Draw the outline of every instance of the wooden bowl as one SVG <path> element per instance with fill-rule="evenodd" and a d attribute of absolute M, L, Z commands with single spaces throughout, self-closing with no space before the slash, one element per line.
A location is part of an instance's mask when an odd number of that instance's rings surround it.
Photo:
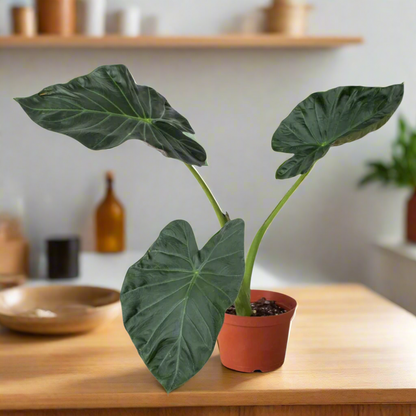
<path fill-rule="evenodd" d="M 42 287 L 18 287 L 6 290 L 0 292 L 0 325 L 17 331 L 38 334 L 70 334 L 90 331 L 111 321 L 118 316 L 121 310 L 119 301 L 120 293 L 114 290 L 99 287 L 79 286 L 44 286 Z"/>

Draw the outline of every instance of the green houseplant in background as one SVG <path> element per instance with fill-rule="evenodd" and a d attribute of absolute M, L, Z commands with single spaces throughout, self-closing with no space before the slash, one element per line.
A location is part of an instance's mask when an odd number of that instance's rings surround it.
<path fill-rule="evenodd" d="M 272 150 L 294 155 L 281 165 L 275 175 L 279 180 L 300 176 L 256 233 L 245 262 L 244 255 L 244 222 L 225 214 L 195 167 L 206 165 L 206 151 L 196 140 L 189 122 L 169 105 L 164 97 L 151 88 L 137 85 L 125 65 L 102 66 L 90 74 L 74 79 L 68 83 L 51 86 L 30 97 L 16 99 L 31 119 L 46 129 L 67 135 L 93 150 L 110 149 L 132 139 L 142 140 L 167 156 L 185 163 L 205 192 L 217 215 L 221 229 L 199 251 L 191 226 L 183 220 L 173 221 L 164 228 L 156 241 L 142 258 L 128 270 L 121 293 L 124 324 L 145 364 L 168 392 L 178 388 L 199 371 L 210 357 L 223 324 L 226 310 L 234 303 L 237 315 L 226 314 L 227 318 L 248 321 L 248 327 L 262 326 L 271 331 L 262 322 L 273 319 L 286 319 L 286 333 L 279 337 L 286 340 L 296 304 L 289 297 L 283 298 L 287 312 L 276 316 L 254 317 L 250 301 L 251 278 L 256 255 L 263 237 L 276 215 L 310 172 L 314 164 L 328 152 L 331 147 L 354 141 L 383 126 L 397 109 L 403 97 L 403 85 L 394 85 L 386 88 L 342 87 L 314 94 L 299 104 L 281 124 L 272 138 Z M 223 351 L 227 349 L 227 334 L 220 336 L 221 359 L 226 366 Z M 250 349 L 243 338 L 241 354 L 250 355 Z M 275 325 L 274 330 L 279 331 L 282 325 Z M 239 369 L 238 365 L 228 364 L 232 368 Z M 251 367 L 241 371 L 255 371 Z M 266 367 L 264 371 L 269 371 L 273 366 Z M 225 326 L 221 333 L 227 332 Z"/>
<path fill-rule="evenodd" d="M 379 182 L 385 185 L 393 185 L 410 189 L 412 194 L 407 203 L 407 207 L 406 236 L 408 241 L 416 243 L 416 129 L 411 128 L 407 123 L 404 118 L 399 118 L 399 124 L 398 135 L 392 145 L 392 153 L 390 161 L 377 160 L 368 162 L 368 173 L 360 180 L 360 187 L 373 182 Z"/>

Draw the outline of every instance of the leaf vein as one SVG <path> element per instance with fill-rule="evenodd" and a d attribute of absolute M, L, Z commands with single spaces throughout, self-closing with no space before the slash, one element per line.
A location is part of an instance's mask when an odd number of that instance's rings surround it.
<path fill-rule="evenodd" d="M 135 292 L 141 289 L 146 289 L 150 287 L 158 286 L 170 283 L 182 281 L 182 280 L 187 279 L 191 276 L 193 276 L 193 273 L 189 273 L 187 276 L 183 276 L 177 279 L 166 280 L 166 281 L 151 284 L 147 284 L 142 286 L 137 287 L 122 294 L 122 296 L 125 294 L 130 294 Z"/>
<path fill-rule="evenodd" d="M 110 73 L 107 72 L 107 74 L 114 84 L 118 89 L 125 99 L 128 104 L 132 110 L 136 115 L 136 116 L 140 118 L 139 114 L 136 111 L 126 96 L 123 91 L 118 84 L 112 77 Z M 145 113 L 144 115 L 146 115 Z"/>
<path fill-rule="evenodd" d="M 188 283 L 182 286 L 176 290 L 161 298 L 160 298 L 155 302 L 140 310 L 136 315 L 140 315 L 141 314 L 145 311 L 154 306 L 158 304 L 164 300 L 175 294 L 187 286 L 192 282 L 188 282 Z M 130 293 L 129 291 L 122 295 L 126 295 Z"/>
<path fill-rule="evenodd" d="M 200 279 L 210 286 L 216 289 L 222 293 L 229 299 L 230 303 L 230 304 L 234 302 L 233 301 L 226 292 L 221 289 L 221 288 L 210 282 L 206 280 L 200 275 Z"/>
<path fill-rule="evenodd" d="M 124 122 L 119 125 L 116 129 L 109 133 L 92 147 L 95 149 L 101 145 L 108 137 L 112 135 L 118 130 L 127 122 L 130 120 L 125 120 Z M 109 115 L 108 117 L 110 117 Z"/>
<path fill-rule="evenodd" d="M 127 116 L 127 115 L 122 109 L 117 106 L 114 102 L 103 95 L 95 91 L 85 87 L 82 87 L 88 91 L 93 93 L 105 99 L 106 100 L 117 109 L 121 112 L 119 113 Z M 107 111 L 109 111 L 103 107 L 100 104 L 100 107 Z M 97 104 L 99 105 L 98 102 Z"/>

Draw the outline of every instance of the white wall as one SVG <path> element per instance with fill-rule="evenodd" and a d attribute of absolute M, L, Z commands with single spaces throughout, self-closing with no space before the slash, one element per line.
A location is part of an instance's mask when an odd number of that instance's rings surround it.
<path fill-rule="evenodd" d="M 124 63 L 129 67 L 138 83 L 151 85 L 166 96 L 174 107 L 188 118 L 208 152 L 210 166 L 201 170 L 223 207 L 234 217 L 245 218 L 248 244 L 261 223 L 290 186 L 292 181 L 275 181 L 274 171 L 286 156 L 272 152 L 269 141 L 279 123 L 297 103 L 313 92 L 347 84 L 384 85 L 405 81 L 406 93 L 401 110 L 413 122 L 416 109 L 416 26 L 414 22 L 416 7 L 414 0 L 314 0 L 315 9 L 311 24 L 311 33 L 364 35 L 366 44 L 335 50 L 79 50 L 0 50 L 0 179 L 14 184 L 25 194 L 28 230 L 33 245 L 37 250 L 46 236 L 60 232 L 84 232 L 85 246 L 91 248 L 91 215 L 103 191 L 102 176 L 105 169 L 113 169 L 117 176 L 117 191 L 128 212 L 128 238 L 130 247 L 145 249 L 152 243 L 163 226 L 173 219 L 184 218 L 191 223 L 201 244 L 217 230 L 216 218 L 202 192 L 185 167 L 177 161 L 167 159 L 141 143 L 131 141 L 114 150 L 99 152 L 89 151 L 71 139 L 45 131 L 33 124 L 13 101 L 11 97 L 29 95 L 50 84 L 61 82 L 88 72 L 101 64 Z M 368 158 L 386 157 L 397 127 L 395 118 L 380 131 L 358 142 L 331 150 L 284 209 L 261 246 L 261 259 L 277 274 L 286 278 L 322 276 L 336 280 L 365 280 L 367 273 L 367 261 L 370 245 L 381 236 L 401 233 L 404 192 L 373 187 L 358 192 L 355 184 L 364 171 L 363 164 Z M 253 0 L 143 1 L 142 6 L 175 18 L 174 28 L 180 33 L 206 33 L 225 30 L 241 11 L 265 2 Z"/>

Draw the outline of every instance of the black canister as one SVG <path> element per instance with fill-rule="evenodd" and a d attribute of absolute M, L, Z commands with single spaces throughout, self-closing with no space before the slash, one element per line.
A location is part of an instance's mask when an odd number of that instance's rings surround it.
<path fill-rule="evenodd" d="M 79 276 L 79 262 L 80 240 L 77 236 L 53 238 L 47 240 L 48 273 L 48 277 L 52 279 L 65 278 L 74 278 Z"/>

